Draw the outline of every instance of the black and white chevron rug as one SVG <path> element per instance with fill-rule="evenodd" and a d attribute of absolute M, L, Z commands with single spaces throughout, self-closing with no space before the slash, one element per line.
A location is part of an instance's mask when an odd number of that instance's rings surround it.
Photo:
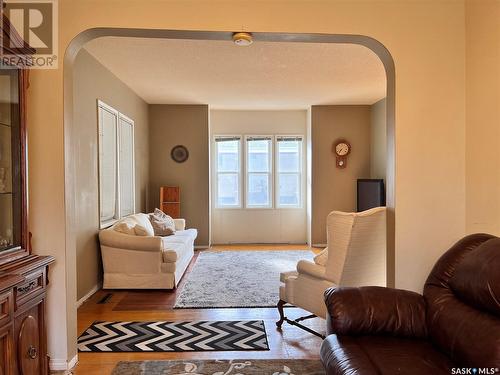
<path fill-rule="evenodd" d="M 265 328 L 263 320 L 254 321 L 205 321 L 171 322 L 160 321 L 154 322 L 94 322 L 78 339 L 78 351 L 83 352 L 180 352 L 203 351 L 236 351 L 269 350 Z"/>

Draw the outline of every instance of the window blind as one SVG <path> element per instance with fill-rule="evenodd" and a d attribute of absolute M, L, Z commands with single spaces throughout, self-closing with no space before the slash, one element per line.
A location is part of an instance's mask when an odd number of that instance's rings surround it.
<path fill-rule="evenodd" d="M 234 141 L 238 141 L 242 138 L 239 136 L 219 136 L 215 137 L 215 142 L 225 142 Z"/>
<path fill-rule="evenodd" d="M 117 114 L 102 107 L 99 107 L 99 157 L 100 179 L 100 214 L 101 222 L 109 221 L 115 218 L 117 213 L 116 208 L 117 180 L 117 160 L 116 156 L 117 146 Z"/>
<path fill-rule="evenodd" d="M 245 138 L 247 139 L 245 140 L 250 141 L 270 141 L 272 140 L 272 136 L 249 136 Z"/>
<path fill-rule="evenodd" d="M 135 213 L 134 200 L 134 144 L 133 123 L 126 119 L 120 116 L 119 121 L 119 167 L 120 171 L 119 176 L 120 196 L 119 200 L 120 204 L 120 217 L 121 217 Z"/>
<path fill-rule="evenodd" d="M 287 142 L 296 141 L 302 141 L 303 139 L 303 137 L 301 136 L 277 136 L 276 138 L 277 142 L 284 142 L 289 141 Z"/>
<path fill-rule="evenodd" d="M 100 220 L 101 228 L 109 226 L 116 220 L 135 212 L 135 172 L 134 149 L 134 121 L 99 100 L 97 108 L 98 113 L 99 143 L 99 186 Z"/>

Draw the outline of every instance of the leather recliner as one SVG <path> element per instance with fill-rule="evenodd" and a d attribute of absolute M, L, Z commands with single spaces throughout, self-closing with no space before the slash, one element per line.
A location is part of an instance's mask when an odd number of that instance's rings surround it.
<path fill-rule="evenodd" d="M 500 367 L 500 238 L 485 234 L 474 234 L 466 237 L 457 243 L 439 259 L 425 283 L 423 295 L 408 291 L 381 287 L 331 288 L 324 293 L 328 312 L 327 321 L 328 335 L 321 347 L 321 359 L 327 374 L 372 375 L 389 374 L 447 374 L 476 369 L 473 373 L 495 374 Z"/>

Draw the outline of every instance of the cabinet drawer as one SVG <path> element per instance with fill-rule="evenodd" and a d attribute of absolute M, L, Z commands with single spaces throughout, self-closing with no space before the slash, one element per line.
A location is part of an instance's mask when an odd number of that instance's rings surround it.
<path fill-rule="evenodd" d="M 11 290 L 10 291 L 0 294 L 0 327 L 2 327 L 7 324 L 11 322 L 14 309 L 13 306 L 13 294 Z"/>
<path fill-rule="evenodd" d="M 26 275 L 26 280 L 20 284 L 15 287 L 15 304 L 16 310 L 25 303 L 29 301 L 37 295 L 43 293 L 45 289 L 46 285 L 45 270 L 40 270 L 30 274 Z"/>

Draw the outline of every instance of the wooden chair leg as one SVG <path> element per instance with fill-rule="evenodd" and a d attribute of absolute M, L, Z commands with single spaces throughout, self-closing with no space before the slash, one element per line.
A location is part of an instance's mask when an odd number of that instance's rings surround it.
<path fill-rule="evenodd" d="M 284 306 L 286 303 L 286 301 L 280 300 L 277 305 L 278 310 L 280 315 L 280 320 L 276 322 L 276 327 L 277 325 L 278 329 L 281 329 L 282 325 L 286 318 L 285 319 L 284 310 Z"/>

